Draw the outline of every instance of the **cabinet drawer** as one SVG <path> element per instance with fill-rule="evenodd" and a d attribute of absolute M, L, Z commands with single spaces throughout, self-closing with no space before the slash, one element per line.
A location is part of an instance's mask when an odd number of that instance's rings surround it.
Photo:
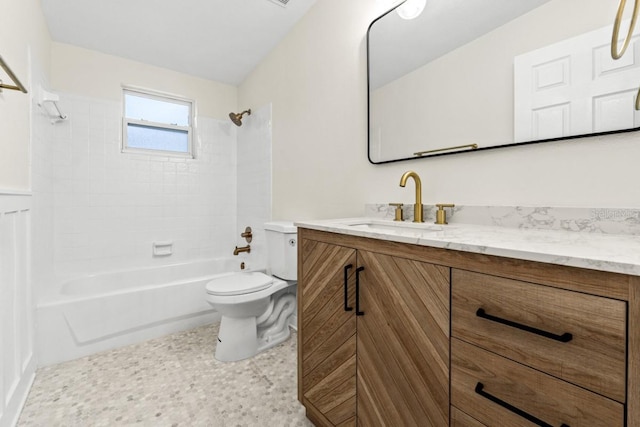
<path fill-rule="evenodd" d="M 529 427 L 533 425 L 570 426 L 599 426 L 616 427 L 624 425 L 624 406 L 620 403 L 502 357 L 457 339 L 452 339 L 451 403 L 482 423 L 491 426 Z"/>
<path fill-rule="evenodd" d="M 626 303 L 622 301 L 461 270 L 452 270 L 452 335 L 491 351 L 621 402 L 625 403 L 626 323 Z"/>
<path fill-rule="evenodd" d="M 451 406 L 451 427 L 486 427 L 486 426 L 455 407 Z"/>

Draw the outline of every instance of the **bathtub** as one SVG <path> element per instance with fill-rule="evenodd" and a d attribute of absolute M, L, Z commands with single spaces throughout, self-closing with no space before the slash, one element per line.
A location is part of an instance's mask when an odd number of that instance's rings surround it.
<path fill-rule="evenodd" d="M 47 301 L 38 304 L 36 308 L 36 346 L 38 365 L 44 366 L 77 358 L 217 321 L 220 317 L 205 300 L 205 284 L 216 276 L 240 270 L 240 260 L 225 258 L 133 270 L 106 273 L 77 278 L 61 284 L 59 294 Z"/>

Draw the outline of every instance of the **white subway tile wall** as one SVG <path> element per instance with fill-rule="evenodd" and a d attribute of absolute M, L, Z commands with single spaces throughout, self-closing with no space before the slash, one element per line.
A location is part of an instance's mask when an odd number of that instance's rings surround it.
<path fill-rule="evenodd" d="M 238 245 L 243 246 L 247 244 L 245 240 L 239 237 L 239 234 L 243 232 L 246 226 L 251 226 L 253 233 L 253 239 L 251 243 L 251 260 L 253 268 L 260 268 L 266 266 L 266 237 L 263 224 L 271 219 L 271 153 L 272 142 L 271 119 L 271 103 L 263 107 L 252 109 L 252 115 L 244 117 L 242 127 L 238 134 L 237 152 L 238 158 L 238 222 Z"/>
<path fill-rule="evenodd" d="M 50 290 L 41 285 L 47 281 L 53 270 L 53 195 L 54 153 L 52 139 L 55 128 L 51 123 L 49 117 L 36 105 L 36 101 L 32 100 L 31 142 L 32 146 L 31 154 L 32 182 L 32 231 L 31 235 L 32 259 L 32 275 L 34 294 L 39 301 Z M 45 85 L 45 80 L 40 75 L 40 79 L 34 77 L 34 84 Z M 33 74 L 39 74 L 35 70 Z"/>
<path fill-rule="evenodd" d="M 196 159 L 192 159 L 121 152 L 121 106 L 119 102 L 62 94 L 60 104 L 69 116 L 69 120 L 54 125 L 48 147 L 34 147 L 42 153 L 40 164 L 34 166 L 34 175 L 41 175 L 43 193 L 47 192 L 46 180 L 51 163 L 53 222 L 53 266 L 58 276 L 69 276 L 230 255 L 236 240 L 235 232 L 237 228 L 236 129 L 230 121 L 197 116 L 195 140 Z M 166 257 L 152 257 L 153 241 L 173 241 L 173 255 Z"/>

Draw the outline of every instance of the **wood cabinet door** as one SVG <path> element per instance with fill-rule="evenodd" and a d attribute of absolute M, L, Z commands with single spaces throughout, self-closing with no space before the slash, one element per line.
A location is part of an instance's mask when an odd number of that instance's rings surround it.
<path fill-rule="evenodd" d="M 300 327 L 298 339 L 299 351 L 299 381 L 300 399 L 307 408 L 307 415 L 318 425 L 336 426 L 341 425 L 355 425 L 356 407 L 356 318 L 354 310 L 346 311 L 345 306 L 353 308 L 355 303 L 353 289 L 349 289 L 347 301 L 345 303 L 345 279 L 352 286 L 354 282 L 354 273 L 356 269 L 356 251 L 353 249 L 311 240 L 302 239 L 300 250 L 299 280 L 298 284 Z"/>
<path fill-rule="evenodd" d="M 359 426 L 421 426 L 444 427 L 449 425 L 449 354 L 450 268 L 364 251 L 358 251 L 359 267 L 365 267 L 359 272 L 360 292 L 360 310 L 365 313 L 357 318 L 357 405 Z"/>

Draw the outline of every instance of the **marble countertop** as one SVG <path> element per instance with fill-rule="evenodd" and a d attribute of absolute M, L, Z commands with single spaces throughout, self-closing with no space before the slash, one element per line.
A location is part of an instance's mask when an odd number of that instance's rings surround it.
<path fill-rule="evenodd" d="M 375 218 L 362 217 L 344 219 L 301 221 L 294 223 L 298 227 L 370 238 L 462 251 L 570 266 L 640 276 L 640 236 L 623 234 L 585 233 L 560 230 L 528 229 L 458 223 L 440 226 L 432 224 L 415 224 L 410 222 L 396 223 L 392 221 Z"/>

